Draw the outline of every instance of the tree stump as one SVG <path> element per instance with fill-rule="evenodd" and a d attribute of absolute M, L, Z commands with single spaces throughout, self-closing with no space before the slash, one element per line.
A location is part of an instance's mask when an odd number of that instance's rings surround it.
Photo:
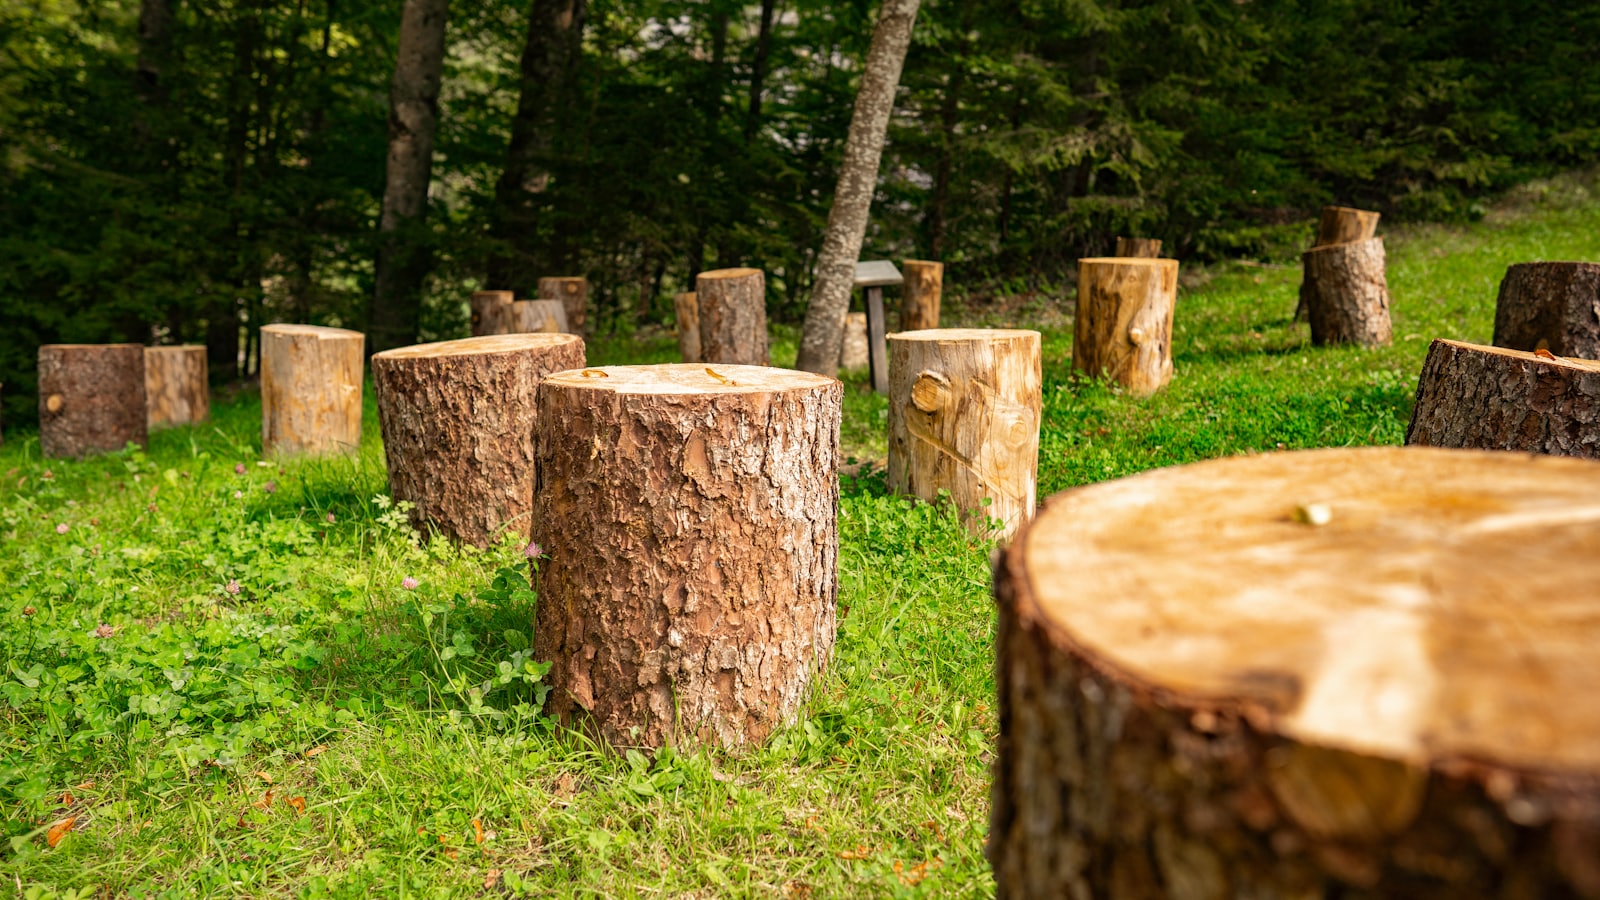
<path fill-rule="evenodd" d="M 1380 213 L 1352 208 L 1327 205 L 1322 211 L 1314 247 L 1365 241 L 1376 236 L 1376 229 L 1380 219 Z"/>
<path fill-rule="evenodd" d="M 493 290 L 472 292 L 470 299 L 471 319 L 471 336 L 496 335 L 510 333 L 510 316 L 514 295 L 512 291 Z"/>
<path fill-rule="evenodd" d="M 209 379 L 206 347 L 202 345 L 145 347 L 145 375 L 148 429 L 198 423 L 209 420 Z"/>
<path fill-rule="evenodd" d="M 139 344 L 47 344 L 39 347 L 37 360 L 41 451 L 46 458 L 82 458 L 92 454 L 122 450 L 128 443 L 147 444 L 147 401 L 145 391 L 145 349 Z"/>
<path fill-rule="evenodd" d="M 1162 245 L 1162 241 L 1158 239 L 1119 237 L 1116 244 L 1115 256 L 1119 258 L 1159 258 Z"/>
<path fill-rule="evenodd" d="M 1388 345 L 1391 341 L 1390 298 L 1386 283 L 1384 246 L 1381 237 L 1314 248 L 1303 254 L 1303 277 L 1301 292 L 1310 323 L 1312 342 L 1317 345 L 1352 343 L 1364 346 Z"/>
<path fill-rule="evenodd" d="M 1415 407 L 1405 440 L 1408 445 L 1494 450 L 1509 450 L 1600 459 L 1600 362 L 1556 357 L 1543 350 L 1534 353 L 1437 339 L 1431 345 L 1420 378 Z"/>
<path fill-rule="evenodd" d="M 1542 262 L 1512 265 L 1501 282 L 1497 302 L 1493 342 L 1496 346 L 1528 351 L 1544 349 L 1558 356 L 1600 360 L 1600 264 L 1583 262 Z"/>
<path fill-rule="evenodd" d="M 1178 262 L 1170 259 L 1092 258 L 1080 260 L 1073 360 L 1074 369 L 1094 377 L 1104 376 L 1123 385 L 1137 396 L 1148 396 L 1167 384 L 1172 374 L 1171 337 L 1177 285 Z"/>
<path fill-rule="evenodd" d="M 676 328 L 681 361 L 685 363 L 700 363 L 700 348 L 701 342 L 698 312 L 697 297 L 694 292 L 685 292 L 674 295 L 674 301 Z"/>
<path fill-rule="evenodd" d="M 552 334 L 569 332 L 569 324 L 563 302 L 554 300 L 522 300 L 511 303 L 511 333 L 522 334 L 539 333 Z"/>
<path fill-rule="evenodd" d="M 731 747 L 760 740 L 794 716 L 814 675 L 827 663 L 834 640 L 837 581 L 837 473 L 842 384 L 825 376 L 758 367 L 695 364 L 602 368 L 560 373 L 545 379 L 539 390 L 533 537 L 547 557 L 538 567 L 540 599 L 534 645 L 538 660 L 552 660 L 550 710 L 563 721 L 585 723 L 615 747 L 707 744 Z"/>
<path fill-rule="evenodd" d="M 839 364 L 841 370 L 853 371 L 867 368 L 870 363 L 870 351 L 868 331 L 868 317 L 866 312 L 855 312 L 846 314 Z"/>
<path fill-rule="evenodd" d="M 400 348 L 373 355 L 372 365 L 391 496 L 413 503 L 411 521 L 420 531 L 430 527 L 456 541 L 487 548 L 506 530 L 527 540 L 534 481 L 533 463 L 536 389 L 546 374 L 585 366 L 585 348 L 581 337 L 565 334 L 520 334 L 472 338 Z"/>
<path fill-rule="evenodd" d="M 1593 501 L 1600 467 L 1590 461 L 1426 448 L 1360 448 L 1233 457 L 1153 472 L 1058 494 L 1018 535 L 997 564 L 999 735 L 988 850 L 1001 897 L 1416 898 L 1600 897 L 1600 657 L 1600 515 Z"/>
<path fill-rule="evenodd" d="M 310 454 L 356 454 L 361 434 L 364 334 L 346 329 L 290 324 L 274 324 L 261 327 L 260 341 L 263 454 L 267 456 Z"/>
<path fill-rule="evenodd" d="M 902 331 L 926 330 L 939 328 L 942 288 L 943 266 L 941 262 L 917 260 L 903 260 L 902 265 L 903 278 L 900 317 L 900 327 Z"/>
<path fill-rule="evenodd" d="M 701 340 L 701 361 L 714 364 L 768 365 L 769 359 L 764 274 L 760 269 L 736 268 L 705 272 L 698 274 L 696 290 Z"/>
<path fill-rule="evenodd" d="M 582 333 L 585 325 L 589 285 L 586 277 L 543 277 L 538 280 L 537 297 L 541 300 L 554 300 L 562 303 L 565 314 L 565 320 L 573 333 Z"/>

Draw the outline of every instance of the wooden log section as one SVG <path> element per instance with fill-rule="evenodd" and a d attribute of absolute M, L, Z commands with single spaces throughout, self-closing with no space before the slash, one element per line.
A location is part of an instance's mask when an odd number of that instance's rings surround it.
<path fill-rule="evenodd" d="M 145 347 L 145 374 L 148 429 L 206 422 L 209 418 L 209 383 L 206 347 L 202 345 Z"/>
<path fill-rule="evenodd" d="M 263 456 L 353 454 L 358 450 L 361 433 L 363 363 L 365 338 L 362 333 L 344 329 L 292 324 L 263 325 L 260 338 Z"/>
<path fill-rule="evenodd" d="M 1600 466 L 1592 461 L 1473 451 L 1387 447 L 1278 453 L 1213 460 L 1081 488 L 1053 497 L 997 563 L 999 735 L 988 850 L 1001 897 L 1400 898 L 1600 898 L 1600 645 Z"/>
<path fill-rule="evenodd" d="M 888 483 L 891 490 L 933 502 L 945 491 L 971 532 L 1006 539 L 1034 512 L 1042 390 L 1040 333 L 1026 330 L 936 329 L 889 335 L 890 361 Z"/>
<path fill-rule="evenodd" d="M 766 366 L 769 361 L 764 273 L 759 269 L 735 268 L 705 272 L 698 274 L 696 290 L 701 340 L 701 361 L 709 363 Z"/>
<path fill-rule="evenodd" d="M 1121 258 L 1159 258 L 1162 245 L 1161 239 L 1119 237 L 1116 243 L 1115 256 Z"/>
<path fill-rule="evenodd" d="M 1558 356 L 1600 360 L 1600 263 L 1576 262 L 1541 262 L 1519 264 L 1509 267 L 1501 283 L 1497 301 L 1493 342 L 1496 346 L 1529 351 L 1544 349 Z"/>
<path fill-rule="evenodd" d="M 93 454 L 122 450 L 129 442 L 142 446 L 147 444 L 147 401 L 145 391 L 145 349 L 139 344 L 47 344 L 39 347 L 37 360 L 41 451 L 46 458 L 82 458 Z"/>
<path fill-rule="evenodd" d="M 1386 281 L 1384 244 L 1380 237 L 1315 248 L 1303 254 L 1303 278 L 1301 291 L 1310 321 L 1312 342 L 1317 345 L 1352 343 L 1364 346 L 1382 346 L 1391 343 L 1390 297 Z"/>
<path fill-rule="evenodd" d="M 868 326 L 868 314 L 863 312 L 846 313 L 839 366 L 843 371 L 856 371 L 868 368 L 870 363 L 870 356 Z"/>
<path fill-rule="evenodd" d="M 684 364 L 576 370 L 552 375 L 539 388 L 533 538 L 547 554 L 538 569 L 540 597 L 534 645 L 537 659 L 552 661 L 550 711 L 562 720 L 594 730 L 614 747 L 702 744 L 732 747 L 760 740 L 794 716 L 812 680 L 828 661 L 834 641 L 837 582 L 838 445 L 843 385 L 830 377 L 761 367 Z"/>
<path fill-rule="evenodd" d="M 487 548 L 507 532 L 528 539 L 534 479 L 533 464 L 536 387 L 549 373 L 585 366 L 585 346 L 579 336 L 563 334 L 523 334 L 482 337 L 418 345 L 386 351 L 371 358 L 391 496 L 412 502 L 411 521 L 419 530 L 432 529 L 458 542 Z"/>
<path fill-rule="evenodd" d="M 1323 208 L 1312 249 L 1321 247 L 1372 240 L 1375 236 L 1380 214 L 1376 212 L 1337 206 L 1328 206 Z M 1305 321 L 1309 319 L 1308 296 L 1304 278 L 1295 314 L 1295 321 Z"/>
<path fill-rule="evenodd" d="M 1406 444 L 1454 448 L 1519 451 L 1600 459 L 1600 362 L 1556 357 L 1545 351 L 1529 352 L 1437 339 L 1431 345 L 1420 377 L 1416 403 L 1406 437 Z"/>
<path fill-rule="evenodd" d="M 511 303 L 511 333 L 519 334 L 542 333 L 546 334 L 569 333 L 569 326 L 564 305 L 558 300 L 522 300 Z"/>
<path fill-rule="evenodd" d="M 1171 338 L 1177 286 L 1178 262 L 1170 259 L 1092 258 L 1080 260 L 1073 361 L 1074 370 L 1096 377 L 1104 376 L 1127 387 L 1136 396 L 1148 396 L 1167 384 L 1172 375 Z"/>
<path fill-rule="evenodd" d="M 537 299 L 558 301 L 562 303 L 565 314 L 565 320 L 572 333 L 582 334 L 585 326 L 589 285 L 586 277 L 543 277 L 539 279 L 537 289 Z"/>
<path fill-rule="evenodd" d="M 700 335 L 697 296 L 693 291 L 675 294 L 674 301 L 676 329 L 681 361 L 685 363 L 695 363 L 700 361 Z"/>
<path fill-rule="evenodd" d="M 470 299 L 471 321 L 471 336 L 493 335 L 510 333 L 511 325 L 510 319 L 511 305 L 514 300 L 513 291 L 494 290 L 472 292 Z"/>
<path fill-rule="evenodd" d="M 903 260 L 902 265 L 903 277 L 900 316 L 900 327 L 902 331 L 913 331 L 939 328 L 942 293 L 943 263 L 934 261 L 914 260 Z"/>

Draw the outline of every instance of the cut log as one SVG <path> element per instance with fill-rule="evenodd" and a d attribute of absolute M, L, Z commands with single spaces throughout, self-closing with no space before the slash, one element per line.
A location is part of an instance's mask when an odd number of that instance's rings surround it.
<path fill-rule="evenodd" d="M 842 385 L 830 377 L 760 367 L 696 364 L 598 368 L 554 374 L 539 389 L 533 538 L 548 558 L 540 564 L 535 659 L 553 661 L 549 708 L 558 718 L 593 730 L 615 747 L 703 744 L 728 748 L 762 739 L 793 717 L 834 644 L 837 583 L 837 467 Z"/>
<path fill-rule="evenodd" d="M 569 333 L 569 326 L 563 302 L 555 300 L 522 300 L 511 303 L 511 333 L 527 334 L 532 333 L 554 334 L 559 333 Z"/>
<path fill-rule="evenodd" d="M 563 305 L 567 327 L 562 330 L 581 335 L 585 326 L 589 285 L 586 277 L 543 277 L 538 280 L 537 299 L 559 301 Z"/>
<path fill-rule="evenodd" d="M 870 362 L 868 326 L 868 315 L 864 311 L 846 314 L 839 364 L 840 370 L 855 371 L 868 368 Z"/>
<path fill-rule="evenodd" d="M 356 454 L 361 433 L 364 334 L 344 329 L 292 324 L 263 325 L 260 338 L 263 455 L 268 456 L 339 454 Z"/>
<path fill-rule="evenodd" d="M 905 331 L 939 329 L 942 293 L 943 263 L 934 261 L 904 260 L 902 264 L 903 278 L 900 317 L 900 330 Z"/>
<path fill-rule="evenodd" d="M 1051 498 L 997 563 L 999 735 L 988 849 L 1000 897 L 1505 898 L 1600 897 L 1600 654 L 1600 515 L 1594 502 L 1600 467 L 1592 461 L 1431 448 L 1367 448 L 1278 453 L 1215 460 L 1085 487 Z"/>
<path fill-rule="evenodd" d="M 1327 205 L 1322 211 L 1314 247 L 1371 240 L 1375 236 L 1381 213 L 1351 208 Z"/>
<path fill-rule="evenodd" d="M 38 347 L 39 420 L 41 453 L 47 458 L 82 458 L 92 454 L 121 450 L 129 443 L 144 446 L 147 442 L 147 401 L 145 391 L 145 349 L 139 344 L 49 344 Z"/>
<path fill-rule="evenodd" d="M 1317 345 L 1350 343 L 1366 346 L 1388 345 L 1391 341 L 1390 297 L 1386 282 L 1384 245 L 1381 237 L 1315 248 L 1303 254 L 1303 276 L 1301 295 L 1310 321 L 1312 342 Z"/>
<path fill-rule="evenodd" d="M 888 483 L 891 490 L 932 502 L 946 494 L 972 533 L 1006 539 L 1034 512 L 1042 385 L 1040 333 L 1024 330 L 936 329 L 889 335 L 890 381 Z"/>
<path fill-rule="evenodd" d="M 1543 350 L 1535 353 L 1436 339 L 1431 346 L 1419 380 L 1416 402 L 1406 438 L 1406 444 L 1454 448 L 1519 451 L 1600 459 L 1600 362 L 1556 357 Z"/>
<path fill-rule="evenodd" d="M 1172 373 L 1171 338 L 1177 286 L 1178 261 L 1169 259 L 1093 258 L 1080 260 L 1073 360 L 1074 369 L 1094 377 L 1104 376 L 1125 386 L 1136 396 L 1149 396 L 1169 382 Z"/>
<path fill-rule="evenodd" d="M 512 291 L 493 290 L 472 292 L 470 300 L 471 316 L 471 332 L 473 336 L 493 335 L 510 333 L 511 324 L 510 320 L 511 306 L 515 296 Z"/>
<path fill-rule="evenodd" d="M 1518 264 L 1509 267 L 1501 283 L 1497 302 L 1493 342 L 1497 346 L 1528 351 L 1544 349 L 1558 356 L 1600 360 L 1600 264 L 1583 262 L 1542 262 Z"/>
<path fill-rule="evenodd" d="M 697 278 L 697 299 L 701 340 L 701 361 L 716 364 L 736 364 L 766 366 L 769 360 L 764 273 L 760 269 L 734 268 L 700 273 Z"/>
<path fill-rule="evenodd" d="M 697 297 L 694 292 L 683 292 L 674 295 L 674 304 L 677 335 L 681 361 L 685 363 L 700 363 L 701 339 L 700 335 Z"/>
<path fill-rule="evenodd" d="M 482 337 L 419 345 L 382 352 L 371 357 L 391 497 L 412 502 L 411 523 L 420 530 L 432 529 L 458 542 L 487 548 L 507 532 L 528 540 L 534 478 L 533 459 L 537 386 L 549 373 L 585 366 L 585 348 L 581 337 L 564 334 L 523 334 Z"/>
<path fill-rule="evenodd" d="M 145 347 L 145 375 L 147 406 L 147 421 L 149 429 L 206 422 L 209 418 L 209 384 L 206 346 L 201 345 Z"/>
<path fill-rule="evenodd" d="M 1119 258 L 1159 258 L 1162 245 L 1161 239 L 1117 237 L 1115 256 Z"/>

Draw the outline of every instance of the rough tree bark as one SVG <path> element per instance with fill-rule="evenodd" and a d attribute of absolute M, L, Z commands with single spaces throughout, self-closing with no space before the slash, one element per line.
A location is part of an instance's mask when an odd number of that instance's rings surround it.
<path fill-rule="evenodd" d="M 1158 239 L 1118 237 L 1114 256 L 1121 258 L 1159 258 L 1162 245 L 1162 241 Z"/>
<path fill-rule="evenodd" d="M 507 532 L 528 539 L 534 480 L 533 461 L 537 386 L 550 373 L 585 366 L 583 339 L 568 334 L 524 334 L 479 337 L 400 348 L 376 354 L 371 358 L 391 496 L 414 503 L 410 520 L 420 530 L 433 529 L 456 541 L 485 548 Z"/>
<path fill-rule="evenodd" d="M 1600 264 L 1583 262 L 1543 262 L 1518 264 L 1510 267 L 1502 280 L 1497 301 L 1493 343 L 1498 346 L 1527 351 L 1544 349 L 1558 356 L 1600 360 Z"/>
<path fill-rule="evenodd" d="M 1080 488 L 1052 498 L 1003 553 L 995 572 L 1000 727 L 988 849 L 1000 897 L 1184 898 L 1494 900 L 1600 896 L 1600 720 L 1592 694 L 1600 669 L 1593 647 L 1600 638 L 1600 527 L 1591 498 L 1600 468 L 1590 461 L 1422 448 L 1364 448 L 1236 456 Z"/>
<path fill-rule="evenodd" d="M 261 328 L 261 380 L 263 456 L 307 454 L 357 453 L 361 434 L 363 367 L 365 336 L 357 331 L 308 325 L 276 324 Z"/>
<path fill-rule="evenodd" d="M 1136 396 L 1148 396 L 1167 384 L 1172 375 L 1171 338 L 1177 286 L 1178 261 L 1169 259 L 1095 258 L 1080 260 L 1073 360 L 1073 369 L 1094 377 L 1107 377 L 1127 387 Z"/>
<path fill-rule="evenodd" d="M 1380 237 L 1319 247 L 1304 253 L 1301 294 L 1310 321 L 1312 342 L 1316 345 L 1351 343 L 1367 346 L 1387 345 L 1391 342 L 1390 299 L 1386 281 L 1384 244 Z"/>
<path fill-rule="evenodd" d="M 903 282 L 901 290 L 900 330 L 907 331 L 938 329 L 941 309 L 943 266 L 941 262 L 918 260 L 904 260 L 902 264 Z"/>
<path fill-rule="evenodd" d="M 846 315 L 839 365 L 841 371 L 856 371 L 867 368 L 870 363 L 870 349 L 868 331 L 867 312 L 851 312 Z"/>
<path fill-rule="evenodd" d="M 1347 243 L 1366 241 L 1375 237 L 1380 213 L 1345 207 L 1329 206 L 1322 210 L 1317 233 L 1312 249 Z M 1308 294 L 1303 282 L 1295 314 L 1295 321 L 1306 321 L 1309 315 Z"/>
<path fill-rule="evenodd" d="M 149 429 L 203 422 L 209 420 L 209 380 L 206 347 L 199 345 L 145 347 L 145 377 L 147 404 L 147 423 Z"/>
<path fill-rule="evenodd" d="M 470 297 L 471 319 L 471 336 L 497 335 L 511 333 L 511 315 L 514 292 L 507 290 L 474 291 Z"/>
<path fill-rule="evenodd" d="M 569 333 L 570 329 L 566 317 L 565 305 L 556 300 L 524 300 L 513 302 L 510 306 L 509 333 L 521 334 L 538 333 Z"/>
<path fill-rule="evenodd" d="M 697 297 L 694 292 L 677 293 L 674 298 L 676 329 L 681 361 L 685 363 L 700 362 L 701 342 Z"/>
<path fill-rule="evenodd" d="M 736 268 L 699 273 L 696 284 L 696 298 L 701 346 L 700 361 L 714 363 L 765 366 L 769 361 L 764 272 L 758 269 Z"/>
<path fill-rule="evenodd" d="M 758 367 L 693 364 L 592 369 L 555 374 L 539 386 L 538 420 L 561 425 L 538 429 L 532 537 L 547 556 L 538 566 L 540 597 L 534 641 L 537 658 L 552 661 L 550 711 L 564 721 L 584 723 L 615 747 L 708 744 L 728 748 L 761 740 L 795 714 L 813 677 L 826 665 L 834 642 L 837 568 L 838 439 L 843 385 L 827 377 Z"/>
<path fill-rule="evenodd" d="M 1556 357 L 1546 351 L 1528 352 L 1443 340 L 1434 340 L 1421 373 L 1413 415 L 1405 438 L 1408 445 L 1495 450 L 1510 450 L 1600 459 L 1600 362 Z"/>
<path fill-rule="evenodd" d="M 854 106 L 839 178 L 829 216 L 802 335 L 797 368 L 829 375 L 836 374 L 844 321 L 853 288 L 855 268 L 868 219 L 889 119 L 920 0 L 884 0 L 874 32 Z"/>
<path fill-rule="evenodd" d="M 144 348 L 137 344 L 49 344 L 38 347 L 40 450 L 46 458 L 82 458 L 92 454 L 122 450 L 129 442 L 143 446 L 147 443 L 147 404 L 145 392 Z"/>
<path fill-rule="evenodd" d="M 541 277 L 538 282 L 537 298 L 541 300 L 554 300 L 562 303 L 565 310 L 565 319 L 572 333 L 582 334 L 585 325 L 589 284 L 586 277 Z"/>

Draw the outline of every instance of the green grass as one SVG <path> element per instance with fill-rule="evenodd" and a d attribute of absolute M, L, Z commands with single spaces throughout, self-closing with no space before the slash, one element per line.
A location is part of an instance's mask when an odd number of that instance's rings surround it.
<path fill-rule="evenodd" d="M 749 752 L 614 756 L 538 716 L 541 667 L 526 654 L 534 606 L 514 544 L 479 553 L 417 542 L 397 511 L 386 508 L 383 460 L 370 404 L 360 458 L 259 465 L 259 401 L 249 394 L 217 402 L 210 426 L 155 433 L 148 448 L 78 463 L 40 460 L 36 438 L 16 432 L 0 448 L 0 822 L 0 896 L 181 896 L 983 896 L 992 890 L 982 853 L 994 732 L 989 545 L 969 539 L 942 511 L 886 496 L 878 469 L 844 477 L 840 515 L 841 623 L 835 659 L 796 723 Z M 976 323 L 1018 324 L 1047 315 L 1040 492 L 1233 452 L 1400 441 L 1428 338 L 1489 339 L 1496 285 L 1507 264 L 1525 260 L 1593 257 L 1600 221 L 1591 180 L 1568 179 L 1523 190 L 1481 225 L 1390 234 L 1395 345 L 1381 350 L 1313 349 L 1291 319 L 1298 268 L 1229 265 L 1187 274 L 1177 313 L 1175 382 L 1146 401 L 1069 375 L 1070 336 L 1054 297 L 1035 298 L 1032 310 L 968 305 L 959 314 Z M 881 460 L 884 405 L 854 375 L 846 389 L 846 455 Z M 670 337 L 593 341 L 591 363 L 672 359 Z M 795 333 L 778 331 L 773 358 L 793 359 Z M 48 829 L 72 816 L 74 827 L 51 848 Z"/>

